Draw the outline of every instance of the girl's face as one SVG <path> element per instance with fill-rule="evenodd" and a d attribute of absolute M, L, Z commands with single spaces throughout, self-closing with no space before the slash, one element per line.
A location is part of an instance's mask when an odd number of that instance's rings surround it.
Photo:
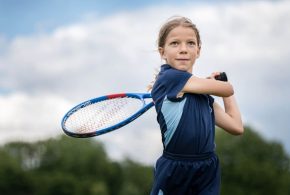
<path fill-rule="evenodd" d="M 174 68 L 179 70 L 186 71 L 192 73 L 192 68 L 195 61 L 199 56 L 200 52 L 200 48 L 197 44 L 197 40 L 195 32 L 192 28 L 180 26 L 178 26 L 170 31 L 166 39 L 164 47 L 159 47 L 159 52 L 162 58 L 170 65 Z"/>

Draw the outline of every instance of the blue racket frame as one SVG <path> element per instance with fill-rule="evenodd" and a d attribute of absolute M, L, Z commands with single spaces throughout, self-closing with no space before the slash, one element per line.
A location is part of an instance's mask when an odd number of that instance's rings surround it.
<path fill-rule="evenodd" d="M 86 138 L 90 137 L 97 136 L 113 131 L 122 127 L 128 124 L 133 121 L 144 113 L 148 110 L 154 105 L 153 101 L 149 103 L 146 104 L 145 99 L 152 98 L 150 93 L 118 93 L 120 94 L 115 94 L 107 95 L 92 99 L 81 103 L 71 109 L 66 113 L 61 122 L 61 125 L 64 132 L 66 134 L 69 136 L 79 138 Z M 75 133 L 70 131 L 65 127 L 65 123 L 68 118 L 74 113 L 80 109 L 92 104 L 105 100 L 110 99 L 118 98 L 122 98 L 124 97 L 129 97 L 139 99 L 143 102 L 143 107 L 134 114 L 123 121 L 115 125 L 99 130 L 87 133 Z"/>

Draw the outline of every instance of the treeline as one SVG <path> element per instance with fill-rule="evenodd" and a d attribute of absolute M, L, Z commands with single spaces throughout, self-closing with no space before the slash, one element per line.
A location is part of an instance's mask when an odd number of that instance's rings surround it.
<path fill-rule="evenodd" d="M 51 139 L 46 141 L 34 143 L 11 143 L 1 148 L 0 153 L 1 158 L 0 165 L 0 194 L 3 195 L 67 195 L 80 195 L 84 194 L 89 195 L 112 195 L 149 194 L 152 176 L 152 168 L 140 165 L 130 160 L 122 162 L 114 162 L 109 159 L 102 144 L 91 139 L 76 139 L 63 136 L 57 139 Z"/>
<path fill-rule="evenodd" d="M 216 139 L 217 145 L 217 151 L 221 163 L 222 171 L 222 195 L 290 195 L 290 160 L 289 156 L 285 151 L 280 143 L 271 141 L 267 141 L 254 131 L 247 127 L 243 136 L 234 137 L 222 131 L 218 131 Z"/>
<path fill-rule="evenodd" d="M 129 159 L 119 162 L 115 162 L 109 159 L 102 144 L 94 139 L 76 139 L 62 136 L 56 139 L 51 139 L 35 143 L 26 143 L 18 142 L 10 143 L 0 148 L 0 195 L 80 195 L 84 194 L 89 195 L 149 195 L 153 178 L 153 167 L 141 165 Z M 260 195 L 270 194 L 281 195 L 290 194 L 290 162 L 289 157 L 280 143 L 266 141 L 254 131 L 247 127 L 243 136 L 236 137 L 228 135 L 222 131 L 217 130 L 216 140 L 217 146 L 217 152 L 219 156 L 222 168 L 222 195 Z"/>

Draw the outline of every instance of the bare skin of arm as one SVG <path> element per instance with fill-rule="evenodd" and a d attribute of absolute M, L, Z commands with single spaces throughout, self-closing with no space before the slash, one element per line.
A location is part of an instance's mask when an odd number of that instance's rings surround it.
<path fill-rule="evenodd" d="M 185 93 L 208 94 L 218 96 L 223 98 L 224 105 L 224 109 L 217 103 L 215 101 L 213 105 L 215 116 L 216 125 L 232 135 L 239 135 L 243 134 L 244 130 L 239 109 L 236 101 L 234 95 L 234 91 L 232 85 L 228 82 L 218 81 L 213 78 L 220 73 L 216 72 L 211 74 L 211 76 L 206 79 L 200 78 L 193 76 L 189 79 L 182 90 L 177 96 L 181 96 Z"/>
<path fill-rule="evenodd" d="M 217 103 L 215 101 L 213 105 L 215 116 L 216 125 L 229 133 L 233 135 L 239 135 L 243 134 L 244 130 L 243 126 L 240 112 L 234 96 L 229 96 L 231 97 L 224 97 L 223 100 L 225 109 L 224 109 Z"/>
<path fill-rule="evenodd" d="M 188 93 L 205 94 L 209 94 L 221 97 L 228 97 L 234 94 L 234 91 L 232 85 L 228 82 L 219 81 L 214 79 L 208 79 L 200 78 L 193 76 L 191 76 L 180 93 Z"/>

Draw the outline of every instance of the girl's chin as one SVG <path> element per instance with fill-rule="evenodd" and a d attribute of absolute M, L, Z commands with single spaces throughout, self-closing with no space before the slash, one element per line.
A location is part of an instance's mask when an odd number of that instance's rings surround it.
<path fill-rule="evenodd" d="M 178 70 L 190 72 L 192 68 L 192 66 L 186 65 L 175 65 L 174 68 Z"/>

